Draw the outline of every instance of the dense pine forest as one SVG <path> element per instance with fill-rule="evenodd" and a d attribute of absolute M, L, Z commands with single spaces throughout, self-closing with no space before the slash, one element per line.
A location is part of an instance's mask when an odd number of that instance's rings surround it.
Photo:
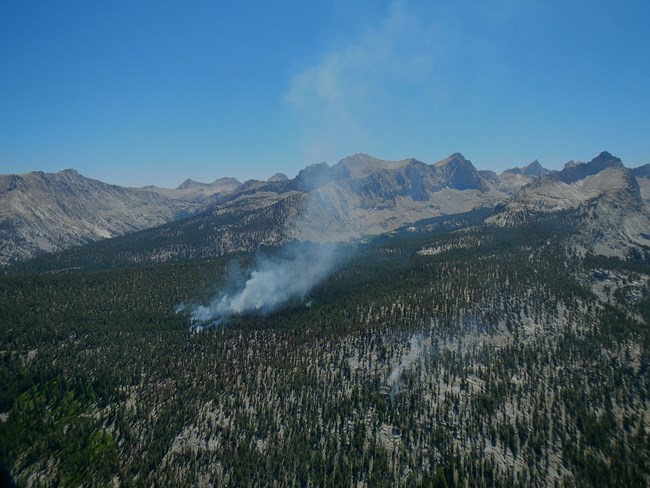
<path fill-rule="evenodd" d="M 79 265 L 68 255 L 65 269 L 26 268 L 0 276 L 0 455 L 19 486 L 567 486 L 647 486 L 650 482 L 650 259 L 642 253 L 626 260 L 574 256 L 564 243 L 566 228 L 541 222 L 513 230 L 483 226 L 399 234 L 351 247 L 334 272 L 307 296 L 267 316 L 240 315 L 196 333 L 186 312 L 176 313 L 178 304 L 190 300 L 207 301 L 224 281 L 234 259 L 244 269 L 252 262 L 251 254 L 128 267 Z"/>

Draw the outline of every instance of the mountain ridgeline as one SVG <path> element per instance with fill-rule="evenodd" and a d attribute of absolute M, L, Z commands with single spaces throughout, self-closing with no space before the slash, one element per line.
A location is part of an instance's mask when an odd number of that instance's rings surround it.
<path fill-rule="evenodd" d="M 231 191 L 241 184 L 236 180 L 228 178 L 218 180 L 211 184 L 197 184 L 187 181 L 177 189 L 173 190 L 150 187 L 139 189 L 120 187 L 84 177 L 74 170 L 65 170 L 55 174 L 36 172 L 20 175 L 0 175 L 0 265 L 33 257 L 46 252 L 53 252 L 158 226 L 199 212 L 206 208 L 220 195 Z"/>
<path fill-rule="evenodd" d="M 413 159 L 384 161 L 359 153 L 332 166 L 322 163 L 308 166 L 291 179 L 280 173 L 265 181 L 251 180 L 244 183 L 225 177 L 209 185 L 188 180 L 173 191 L 154 187 L 135 189 L 117 187 L 85 178 L 70 169 L 56 174 L 35 173 L 3 176 L 0 197 L 0 263 L 7 264 L 53 251 L 60 251 L 98 240 L 97 244 L 44 259 L 64 268 L 69 256 L 84 255 L 86 264 L 121 265 L 214 257 L 299 241 L 357 241 L 408 227 L 415 228 L 433 218 L 448 218 L 496 209 L 495 214 L 487 219 L 488 224 L 504 226 L 519 225 L 543 216 L 547 219 L 560 211 L 571 214 L 562 218 L 576 220 L 577 235 L 572 243 L 582 251 L 625 257 L 631 249 L 648 246 L 648 172 L 646 166 L 631 170 L 606 151 L 587 163 L 569 162 L 561 172 L 546 170 L 536 161 L 526 166 L 507 170 L 500 174 L 478 170 L 458 152 L 432 165 Z M 593 245 L 589 244 L 591 234 L 599 236 Z"/>
<path fill-rule="evenodd" d="M 218 180 L 210 185 L 187 181 L 179 189 L 119 189 L 70 172 L 2 177 L 2 209 L 13 205 L 13 228 L 3 219 L 3 250 L 31 241 L 36 258 L 8 253 L 0 284 L 0 458 L 19 486 L 604 486 L 647 487 L 650 483 L 650 228 L 648 165 L 631 170 L 607 152 L 587 163 L 568 163 L 562 171 L 549 172 L 536 163 L 500 173 L 480 171 L 458 153 L 432 165 L 412 159 L 385 162 L 359 153 L 332 166 L 323 163 L 305 168 L 293 179 L 278 174 L 266 181 Z M 47 225 L 56 216 L 67 233 L 91 222 L 124 234 L 79 246 L 86 235 L 65 251 L 44 253 L 39 238 L 67 247 Z M 136 215 L 166 222 L 144 230 L 116 226 Z"/>
<path fill-rule="evenodd" d="M 157 261 L 182 255 L 205 255 L 208 247 L 212 256 L 286 242 L 291 239 L 346 240 L 383 233 L 420 219 L 460 213 L 482 207 L 492 207 L 507 197 L 513 188 L 531 181 L 532 177 L 524 176 L 505 190 L 483 176 L 459 153 L 431 166 L 416 160 L 384 161 L 359 153 L 331 167 L 325 163 L 308 166 L 292 179 L 278 173 L 266 181 L 252 180 L 242 183 L 232 178 L 221 178 L 210 184 L 201 183 L 188 179 L 174 190 L 151 186 L 139 189 L 125 188 L 86 178 L 71 169 L 50 175 L 42 172 L 0 176 L 0 264 L 6 264 L 108 238 L 124 235 L 193 217 L 193 221 L 180 224 L 179 231 L 160 229 L 160 236 L 180 235 L 196 226 L 208 226 L 204 242 L 192 244 L 196 249 L 181 249 L 180 244 L 150 250 L 145 258 Z M 274 216 L 267 229 L 262 222 L 269 212 Z M 260 221 L 259 233 L 251 233 L 253 221 Z"/>

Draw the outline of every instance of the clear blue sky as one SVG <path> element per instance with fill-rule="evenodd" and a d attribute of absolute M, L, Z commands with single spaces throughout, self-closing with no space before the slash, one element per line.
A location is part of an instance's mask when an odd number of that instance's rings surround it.
<path fill-rule="evenodd" d="M 650 161 L 650 1 L 459 0 L 397 1 L 164 1 L 60 1 L 0 0 L 0 173 L 20 173 L 35 170 L 52 172 L 72 167 L 87 176 L 118 184 L 176 186 L 188 177 L 205 182 L 224 176 L 264 179 L 279 171 L 294 176 L 304 165 L 322 161 L 332 163 L 358 151 L 386 159 L 413 157 L 431 163 L 459 150 L 479 168 L 497 171 L 538 158 L 546 167 L 559 168 L 569 159 L 588 160 L 606 148 L 631 167 Z"/>

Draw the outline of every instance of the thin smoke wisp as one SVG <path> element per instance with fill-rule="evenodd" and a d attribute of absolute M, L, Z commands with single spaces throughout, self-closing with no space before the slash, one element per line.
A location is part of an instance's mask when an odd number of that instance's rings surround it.
<path fill-rule="evenodd" d="M 394 404 L 396 396 L 399 394 L 401 383 L 401 379 L 403 371 L 413 366 L 420 357 L 424 348 L 422 337 L 418 334 L 414 334 L 409 340 L 409 350 L 404 354 L 402 356 L 399 363 L 393 368 L 387 380 L 387 385 L 391 388 L 390 393 L 391 403 Z"/>

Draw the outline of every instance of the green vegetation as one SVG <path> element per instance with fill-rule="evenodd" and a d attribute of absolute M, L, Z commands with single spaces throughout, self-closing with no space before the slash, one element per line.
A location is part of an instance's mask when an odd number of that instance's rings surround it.
<path fill-rule="evenodd" d="M 88 250 L 79 251 L 87 268 L 52 274 L 9 274 L 0 279 L 0 456 L 21 485 L 65 486 L 121 484 L 127 486 L 263 485 L 344 486 L 358 482 L 373 486 L 519 486 L 542 485 L 591 486 L 647 486 L 650 481 L 650 439 L 647 422 L 650 379 L 650 302 L 647 298 L 647 265 L 568 257 L 561 242 L 568 229 L 545 223 L 513 230 L 479 227 L 442 233 L 406 234 L 365 245 L 308 297 L 310 306 L 299 303 L 266 317 L 236 316 L 225 326 L 191 334 L 186 316 L 174 313 L 178 303 L 193 299 L 205 302 L 225 275 L 229 259 L 183 260 L 174 264 L 104 269 L 88 265 Z M 622 294 L 613 286 L 609 297 L 598 292 L 613 273 L 624 282 Z M 66 268 L 78 266 L 72 251 L 65 259 Z M 394 383 L 390 379 L 401 361 L 405 365 Z M 251 256 L 239 255 L 245 266 Z"/>

